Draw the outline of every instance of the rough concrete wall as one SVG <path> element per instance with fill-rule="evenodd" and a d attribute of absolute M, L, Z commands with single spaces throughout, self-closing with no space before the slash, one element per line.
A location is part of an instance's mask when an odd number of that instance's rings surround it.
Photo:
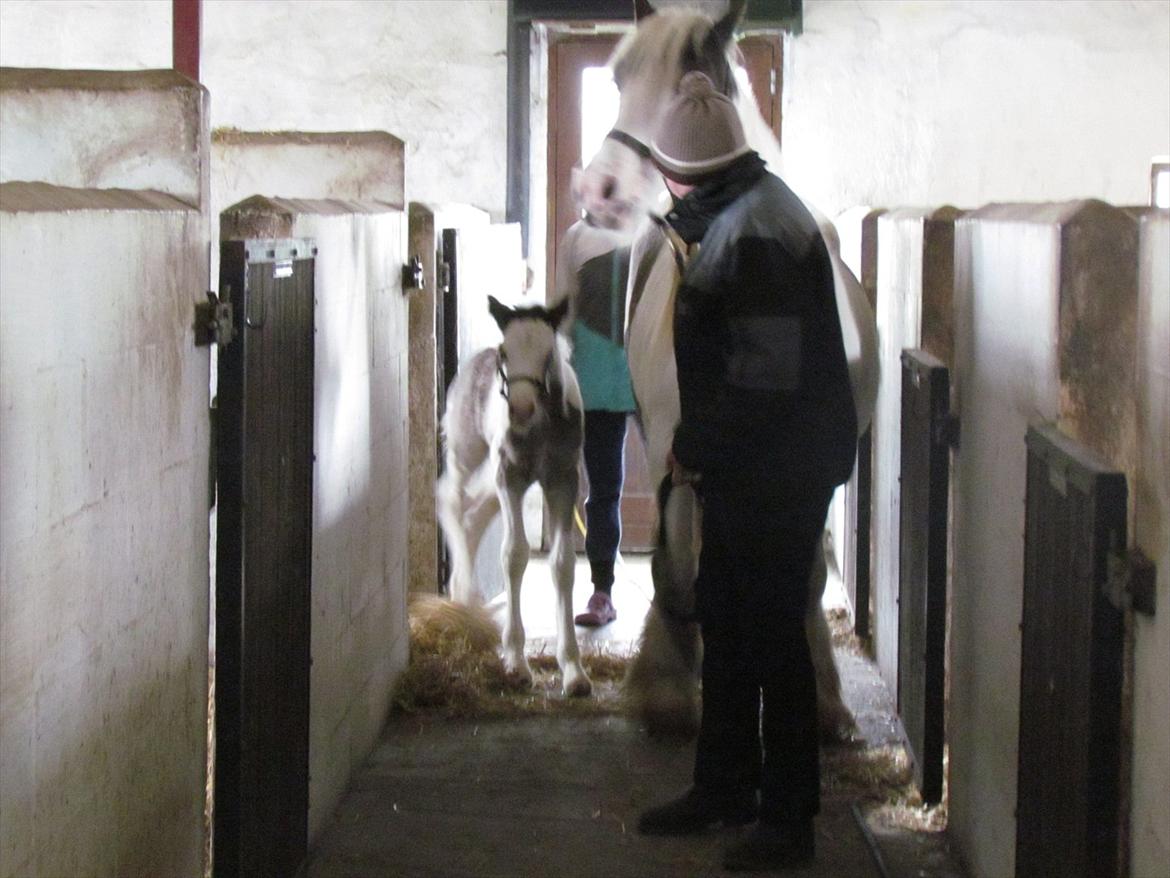
<path fill-rule="evenodd" d="M 208 353 L 192 344 L 192 306 L 206 276 L 206 227 L 200 213 L 167 196 L 126 192 L 104 193 L 9 183 L 0 185 L 0 463 L 0 769 L 0 876 L 107 874 L 200 875 L 206 732 L 208 580 Z"/>
<path fill-rule="evenodd" d="M 0 409 L 0 479 L 4 492 L 0 525 L 0 874 L 195 874 L 201 871 L 206 748 L 208 581 L 208 351 L 193 346 L 193 306 L 207 287 L 206 92 L 170 71 L 129 73 L 8 70 L 0 71 L 0 111 L 4 136 L 0 183 Z"/>
<path fill-rule="evenodd" d="M 315 435 L 312 656 L 310 728 L 310 840 L 314 839 L 332 812 L 354 770 L 371 750 L 386 719 L 394 682 L 407 663 L 409 647 L 406 611 L 408 505 L 407 304 L 400 287 L 404 217 L 401 211 L 340 216 L 305 211 L 295 217 L 292 237 L 311 237 L 317 242 Z"/>
<path fill-rule="evenodd" d="M 1055 205 L 1003 205 L 984 208 L 957 220 L 955 236 L 955 393 L 963 426 L 961 445 L 954 458 L 954 576 L 951 638 L 950 829 L 976 877 L 1013 873 L 1016 796 L 1026 451 L 1023 438 L 1030 423 L 1051 422 L 1092 448 L 1108 413 L 1068 404 L 1085 396 L 1073 386 L 1117 379 L 1099 372 L 1100 367 L 1132 371 L 1132 366 L 1099 364 L 1083 372 L 1065 370 L 1074 315 L 1090 315 L 1085 325 L 1096 338 L 1133 352 L 1134 302 L 1134 271 L 1118 270 L 1117 253 L 1136 261 L 1134 220 L 1124 212 L 1096 201 Z M 1129 472 L 1131 461 L 1117 460 L 1116 464 Z M 1113 311 L 1109 320 L 1091 316 Z"/>
<path fill-rule="evenodd" d="M 259 132 L 220 128 L 212 133 L 212 207 L 221 210 L 250 195 L 381 202 L 400 210 L 404 209 L 404 165 L 402 141 L 394 135 L 379 131 L 304 132 L 298 131 Z"/>
<path fill-rule="evenodd" d="M 1170 360 L 1167 353 L 1170 342 L 1170 214 L 1164 211 L 1144 216 L 1141 225 L 1136 365 L 1138 457 L 1137 474 L 1130 487 L 1136 505 L 1132 539 L 1158 567 L 1155 617 L 1134 616 L 1135 643 L 1133 801 L 1131 820 L 1131 864 L 1133 876 L 1155 876 L 1170 863 L 1170 775 L 1170 693 L 1165 672 L 1170 666 Z"/>
<path fill-rule="evenodd" d="M 313 519 L 309 788 L 309 834 L 312 843 L 332 813 L 355 768 L 370 752 L 387 717 L 394 682 L 407 663 L 409 648 L 406 609 L 408 508 L 407 301 L 400 288 L 404 237 L 403 214 L 379 204 L 335 200 L 255 199 L 224 214 L 222 232 L 225 237 L 290 237 L 312 239 L 316 243 Z"/>
<path fill-rule="evenodd" d="M 1120 204 L 1147 204 L 1150 157 L 1170 150 L 1170 4 L 1153 0 L 1123 3 L 992 0 L 928 3 L 899 0 L 804 0 L 804 33 L 786 41 L 783 110 L 785 170 L 796 187 L 829 217 L 856 204 L 985 204 L 992 201 L 1052 201 L 1092 197 Z"/>
<path fill-rule="evenodd" d="M 127 72 L 66 70 L 29 70 L 5 68 L 0 76 L 0 181 L 39 181 L 66 187 L 99 189 L 120 188 L 165 192 L 200 208 L 206 203 L 207 167 L 206 92 L 178 73 L 168 70 Z"/>

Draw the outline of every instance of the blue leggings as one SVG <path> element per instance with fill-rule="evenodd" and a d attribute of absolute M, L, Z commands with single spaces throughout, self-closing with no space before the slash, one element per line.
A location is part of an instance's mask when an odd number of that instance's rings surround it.
<path fill-rule="evenodd" d="M 586 504 L 586 530 L 585 550 L 590 563 L 592 580 L 595 590 L 610 594 L 614 579 L 614 565 L 621 534 L 620 500 L 624 473 L 624 443 L 626 431 L 627 413 L 598 410 L 587 410 L 584 415 L 584 459 L 589 488 Z"/>

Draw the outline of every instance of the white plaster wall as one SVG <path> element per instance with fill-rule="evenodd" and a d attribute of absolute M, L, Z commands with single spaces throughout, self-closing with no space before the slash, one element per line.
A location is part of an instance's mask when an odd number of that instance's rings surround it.
<path fill-rule="evenodd" d="M 964 432 L 953 468 L 955 554 L 951 641 L 950 762 L 950 829 L 975 876 L 1006 876 L 1014 873 L 1016 777 L 1023 565 L 1023 521 L 1027 425 L 1034 421 L 1056 421 L 1061 397 L 1057 366 L 1057 319 L 1062 211 L 1058 208 L 1005 206 L 984 208 L 956 221 L 956 320 L 955 387 Z"/>
<path fill-rule="evenodd" d="M 1148 204 L 1150 158 L 1170 151 L 1170 3 L 1154 0 L 1119 2 L 1011 0 L 853 0 L 804 0 L 804 33 L 786 40 L 783 94 L 783 141 L 786 177 L 828 217 L 854 205 L 983 204 L 993 201 L 1052 201 L 1093 197 L 1119 204 Z"/>
<path fill-rule="evenodd" d="M 4 0 L 0 4 L 0 66 L 117 70 L 168 68 L 172 66 L 172 3 L 160 0 Z"/>
<path fill-rule="evenodd" d="M 258 133 L 220 130 L 212 136 L 212 169 L 211 192 L 213 210 L 216 214 L 236 202 L 250 196 L 281 197 L 379 202 L 402 209 L 404 205 L 403 143 L 387 132 L 353 131 L 308 134 L 301 132 Z"/>
<path fill-rule="evenodd" d="M 386 719 L 395 680 L 408 661 L 409 643 L 406 608 L 408 505 L 407 303 L 400 286 L 404 228 L 403 213 L 372 206 L 368 212 L 350 212 L 352 205 L 326 201 L 300 201 L 293 219 L 291 237 L 314 239 L 318 250 L 316 268 L 313 514 L 309 825 L 311 843 L 330 817 L 354 770 L 370 752 Z"/>
<path fill-rule="evenodd" d="M 280 4 L 266 0 L 205 0 L 203 81 L 213 96 L 211 115 L 213 129 L 317 131 L 374 130 L 392 133 L 406 142 L 406 200 L 469 203 L 502 220 L 505 207 L 506 149 L 506 0 L 393 0 L 302 0 Z"/>
<path fill-rule="evenodd" d="M 206 227 L 201 214 L 170 197 L 69 192 L 63 197 L 44 186 L 17 213 L 11 197 L 14 183 L 0 189 L 0 485 L 0 876 L 115 874 L 198 875 L 202 869 L 202 817 L 205 780 L 208 587 L 208 349 L 193 346 L 192 305 L 205 278 Z"/>
<path fill-rule="evenodd" d="M 891 692 L 897 692 L 899 610 L 897 605 L 899 587 L 901 399 L 901 350 L 920 346 L 925 221 L 931 210 L 904 209 L 887 212 L 878 219 L 877 319 L 881 376 L 873 423 L 872 517 L 873 563 L 871 570 L 872 624 L 875 655 L 881 674 Z"/>
<path fill-rule="evenodd" d="M 407 200 L 469 203 L 502 220 L 506 201 L 506 0 L 296 0 L 204 0 L 201 78 L 212 94 L 211 127 L 256 131 L 387 131 L 406 141 Z M 160 0 L 5 0 L 0 5 L 0 66 L 123 69 L 171 67 L 171 3 Z"/>
<path fill-rule="evenodd" d="M 1136 483 L 1129 486 L 1136 499 L 1132 539 L 1156 565 L 1158 573 L 1155 617 L 1134 616 L 1135 648 L 1133 802 L 1131 833 L 1132 873 L 1135 878 L 1155 878 L 1170 865 L 1170 718 L 1170 691 L 1165 674 L 1170 665 L 1170 356 L 1170 214 L 1164 211 L 1142 218 L 1139 281 L 1137 366 L 1139 457 Z"/>
<path fill-rule="evenodd" d="M 1147 202 L 1149 158 L 1170 150 L 1170 5 L 1162 1 L 1018 0 L 806 0 L 803 34 L 786 40 L 782 125 L 786 175 L 828 217 L 854 205 L 960 204 L 1095 197 L 1123 205 Z M 506 0 L 298 0 L 206 0 L 202 76 L 213 94 L 211 126 L 259 130 L 383 130 L 407 141 L 408 200 L 468 202 L 501 219 L 505 205 Z M 170 4 L 148 0 L 126 2 L 7 0 L 0 4 L 0 65 L 77 67 L 164 67 L 170 64 Z M 531 252 L 540 250 L 540 180 L 533 186 Z M 536 106 L 532 129 L 539 134 L 544 107 Z M 539 177 L 541 149 L 531 153 Z M 534 87 L 544 73 L 534 64 Z"/>
<path fill-rule="evenodd" d="M 169 194 L 198 207 L 204 206 L 207 162 L 206 93 L 190 80 L 171 70 L 122 72 L 99 71 L 6 70 L 0 83 L 0 181 L 39 181 L 72 188 L 155 190 Z"/>

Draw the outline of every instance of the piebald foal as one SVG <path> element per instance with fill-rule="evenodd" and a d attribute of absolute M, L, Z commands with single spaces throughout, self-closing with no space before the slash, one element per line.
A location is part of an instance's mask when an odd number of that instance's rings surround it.
<path fill-rule="evenodd" d="M 520 610 L 520 590 L 530 551 L 522 520 L 522 499 L 534 482 L 543 487 L 551 538 L 550 560 L 557 592 L 557 658 L 567 696 L 588 696 L 592 686 L 581 664 L 572 615 L 575 556 L 572 534 L 573 512 L 578 489 L 578 464 L 583 442 L 583 407 L 578 384 L 569 362 L 567 341 L 559 332 L 569 311 L 566 300 L 550 310 L 540 306 L 510 308 L 489 296 L 489 309 L 504 337 L 500 346 L 479 351 L 461 368 L 450 387 L 442 427 L 445 445 L 445 470 L 436 487 L 438 512 L 451 557 L 450 595 L 457 601 L 471 603 L 481 600 L 473 579 L 475 556 L 484 532 L 498 511 L 503 513 L 504 531 L 501 558 L 507 581 L 507 610 L 503 636 L 505 669 L 530 684 L 531 670 L 524 654 L 525 636 Z"/>

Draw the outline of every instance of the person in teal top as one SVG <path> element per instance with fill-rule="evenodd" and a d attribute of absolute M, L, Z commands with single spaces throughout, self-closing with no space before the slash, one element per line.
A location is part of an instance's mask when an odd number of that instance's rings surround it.
<path fill-rule="evenodd" d="M 586 505 L 586 549 L 594 590 L 584 612 L 575 617 L 575 624 L 592 627 L 608 624 L 617 617 L 612 600 L 614 566 L 621 535 L 620 501 L 624 476 L 624 446 L 628 414 L 634 411 L 635 405 L 624 344 L 626 293 L 629 265 L 629 248 L 619 236 L 579 221 L 566 232 L 556 273 L 555 302 L 568 297 L 572 319 L 573 365 L 579 382 L 584 406 L 584 460 L 589 489 Z"/>

